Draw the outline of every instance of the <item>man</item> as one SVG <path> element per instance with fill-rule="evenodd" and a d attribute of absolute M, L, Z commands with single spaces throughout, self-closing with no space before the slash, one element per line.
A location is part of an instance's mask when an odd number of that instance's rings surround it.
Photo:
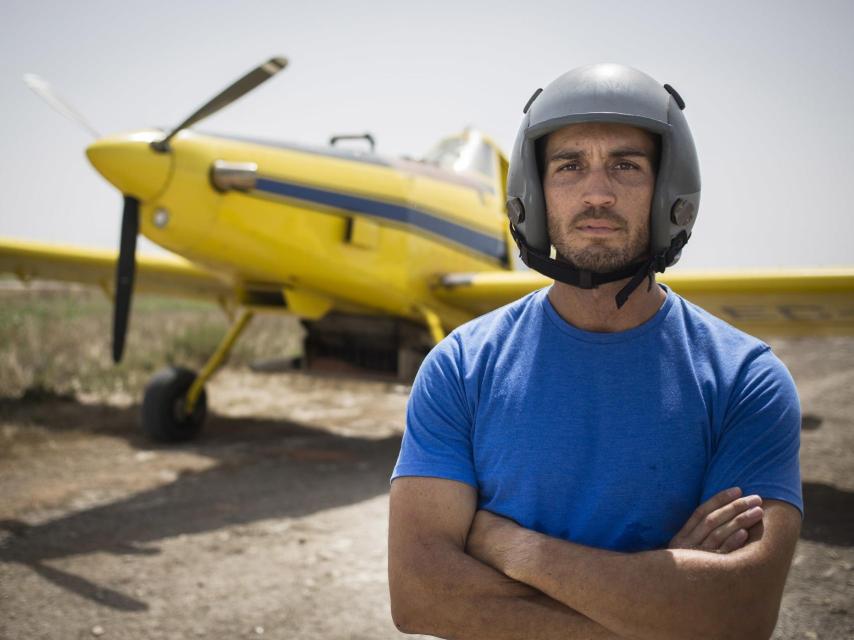
<path fill-rule="evenodd" d="M 674 264 L 691 233 L 699 201 L 699 166 L 678 93 L 635 70 L 617 65 L 594 65 L 566 73 L 529 102 L 511 158 L 507 197 L 511 226 L 525 263 L 557 280 L 554 285 L 458 328 L 428 355 L 415 381 L 407 413 L 407 428 L 390 493 L 389 574 L 393 617 L 400 630 L 452 638 L 768 638 L 773 631 L 786 575 L 799 531 L 802 507 L 798 462 L 800 418 L 797 396 L 789 373 L 765 344 L 736 330 L 653 282 L 655 272 Z"/>

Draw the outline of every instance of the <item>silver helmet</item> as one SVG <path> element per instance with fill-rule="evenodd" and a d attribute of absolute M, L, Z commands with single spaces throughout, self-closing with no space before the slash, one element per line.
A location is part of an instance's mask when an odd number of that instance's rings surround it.
<path fill-rule="evenodd" d="M 633 68 L 616 64 L 597 64 L 578 68 L 561 75 L 544 89 L 535 93 L 526 106 L 510 159 L 507 194 L 507 210 L 513 234 L 524 262 L 534 269 L 569 284 L 589 288 L 635 275 L 630 289 L 616 301 L 619 307 L 643 278 L 674 264 L 689 237 L 697 215 L 700 196 L 700 174 L 696 150 L 683 110 L 686 104 L 670 85 L 661 85 L 649 76 Z M 549 258 L 550 245 L 541 177 L 537 161 L 536 143 L 546 135 L 568 125 L 585 122 L 610 122 L 635 126 L 660 136 L 661 150 L 650 215 L 650 255 L 648 259 L 617 271 L 606 273 L 590 273 Z"/>

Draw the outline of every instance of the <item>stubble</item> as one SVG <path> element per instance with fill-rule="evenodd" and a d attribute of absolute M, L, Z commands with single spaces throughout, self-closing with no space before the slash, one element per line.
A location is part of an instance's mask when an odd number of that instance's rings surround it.
<path fill-rule="evenodd" d="M 599 273 L 605 273 L 623 268 L 648 255 L 649 233 L 648 221 L 642 227 L 628 228 L 624 218 L 609 210 L 590 208 L 572 217 L 568 222 L 547 213 L 547 220 L 549 236 L 559 259 L 581 269 Z M 621 230 L 616 238 L 597 238 L 593 236 L 583 236 L 575 227 L 586 219 L 604 220 L 619 226 Z"/>

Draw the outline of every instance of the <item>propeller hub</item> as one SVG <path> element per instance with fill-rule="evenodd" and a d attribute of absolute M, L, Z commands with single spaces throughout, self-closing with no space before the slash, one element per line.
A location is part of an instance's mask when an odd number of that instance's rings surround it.
<path fill-rule="evenodd" d="M 144 201 L 149 200 L 165 189 L 170 175 L 173 154 L 155 152 L 151 147 L 151 142 L 163 137 L 162 131 L 148 130 L 102 138 L 86 148 L 86 153 L 89 160 L 99 173 L 123 193 Z"/>

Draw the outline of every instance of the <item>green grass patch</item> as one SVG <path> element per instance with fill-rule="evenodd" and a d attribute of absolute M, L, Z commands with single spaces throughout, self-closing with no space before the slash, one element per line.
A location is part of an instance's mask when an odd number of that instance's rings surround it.
<path fill-rule="evenodd" d="M 115 366 L 111 358 L 112 304 L 101 292 L 91 290 L 65 289 L 34 290 L 0 291 L 0 396 L 21 397 L 29 390 L 58 394 L 127 392 L 139 396 L 150 375 L 170 363 L 198 370 L 214 352 L 227 331 L 230 321 L 217 305 L 200 301 L 138 295 L 134 297 L 123 361 Z M 301 352 L 302 329 L 296 319 L 286 315 L 256 316 L 232 350 L 228 366 L 243 366 L 260 357 L 298 357 Z"/>

